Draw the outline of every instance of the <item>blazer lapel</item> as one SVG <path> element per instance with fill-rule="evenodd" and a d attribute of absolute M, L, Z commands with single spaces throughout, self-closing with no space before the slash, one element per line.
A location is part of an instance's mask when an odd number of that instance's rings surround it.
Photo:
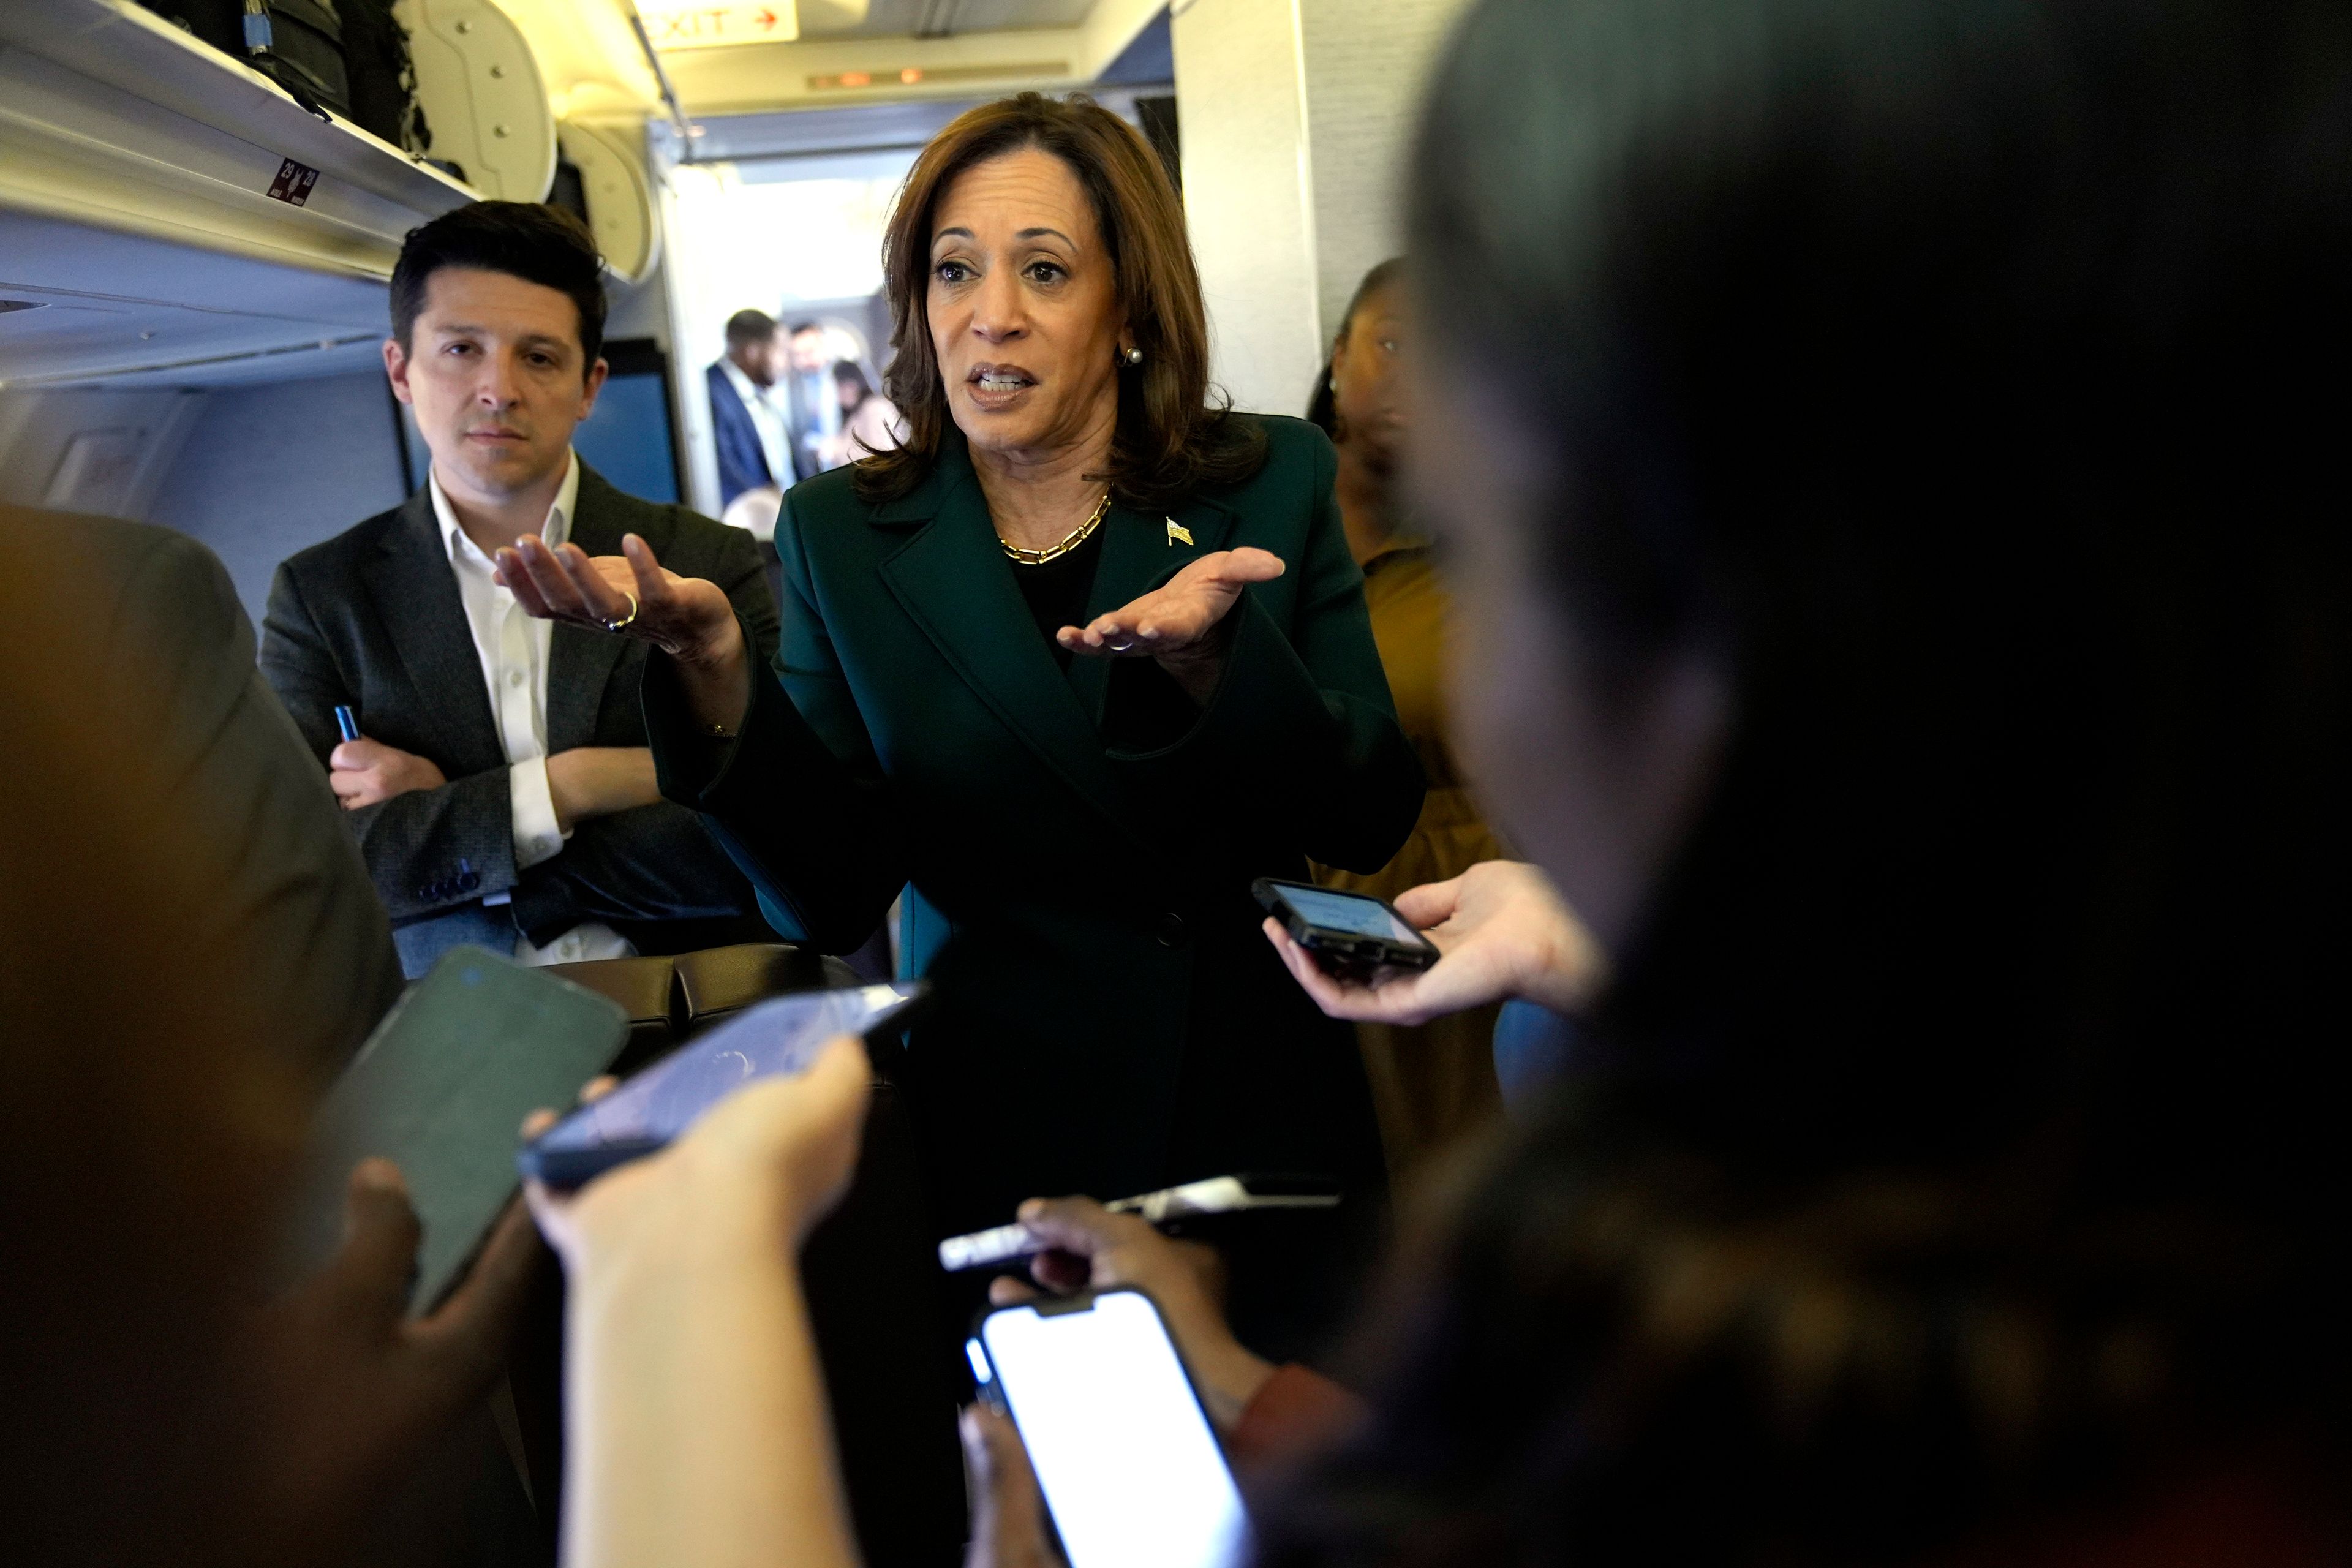
<path fill-rule="evenodd" d="M 546 713 L 548 754 L 592 744 L 607 684 L 629 643 L 623 637 L 557 622 L 551 629 Z M 620 541 L 626 529 L 614 506 L 622 494 L 583 464 L 569 536 L 590 557 L 620 554 Z"/>
<path fill-rule="evenodd" d="M 955 670 L 996 716 L 1058 775 L 1124 827 L 1118 784 L 1089 713 L 1082 708 L 1043 640 L 1000 546 L 977 483 L 959 441 L 944 446 L 931 479 L 907 500 L 878 510 L 873 521 L 881 525 L 919 521 L 928 510 L 929 521 L 880 565 L 881 575 L 893 595 Z"/>
<path fill-rule="evenodd" d="M 1190 563 L 1223 547 L 1234 523 L 1231 512 L 1218 503 L 1196 499 L 1168 511 L 1148 511 L 1114 505 L 1104 521 L 1104 546 L 1086 613 L 1089 622 L 1160 586 Z M 1066 678 L 1089 720 L 1100 721 L 1111 659 L 1074 656 Z"/>
<path fill-rule="evenodd" d="M 367 575 L 383 626 L 416 695 L 420 712 L 437 716 L 447 747 L 445 771 L 471 773 L 499 764 L 504 760 L 472 636 L 428 492 L 420 489 L 403 508 L 401 527 L 393 533 Z"/>

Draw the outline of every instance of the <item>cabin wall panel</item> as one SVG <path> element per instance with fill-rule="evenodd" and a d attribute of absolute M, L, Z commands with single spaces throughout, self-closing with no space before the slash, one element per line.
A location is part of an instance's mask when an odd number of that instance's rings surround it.
<path fill-rule="evenodd" d="M 390 396 L 381 371 L 362 374 L 208 392 L 192 434 L 158 495 L 152 520 L 191 535 L 211 547 L 226 562 L 242 601 L 258 626 L 276 566 L 288 557 L 401 501 L 407 493 Z"/>
<path fill-rule="evenodd" d="M 202 409 L 203 395 L 174 390 L 13 389 L 0 393 L 0 503 L 145 520 Z"/>
<path fill-rule="evenodd" d="M 1175 8 L 1171 28 L 1188 223 L 1212 320 L 1213 375 L 1244 408 L 1297 415 L 1304 409 L 1349 297 L 1367 268 L 1401 247 L 1400 194 L 1407 150 L 1428 76 L 1462 0 L 1192 0 Z"/>
<path fill-rule="evenodd" d="M 1367 270 L 1403 247 L 1402 197 L 1407 161 L 1428 77 L 1452 23 L 1465 7 L 1465 0 L 1383 0 L 1375 7 L 1356 0 L 1299 0 L 1312 167 L 1319 341 L 1327 344 L 1336 335 L 1349 299 Z"/>

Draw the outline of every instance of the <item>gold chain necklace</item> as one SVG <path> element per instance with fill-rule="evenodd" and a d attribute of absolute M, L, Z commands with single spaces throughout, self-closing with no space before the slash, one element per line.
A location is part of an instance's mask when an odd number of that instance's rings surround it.
<path fill-rule="evenodd" d="M 1106 515 L 1110 498 L 1107 489 L 1093 511 L 1086 521 L 1057 542 L 1040 550 L 1033 550 L 1015 545 L 999 535 L 1000 544 L 1009 558 L 1017 564 L 1038 565 L 1054 561 L 1083 544 L 1097 530 Z"/>

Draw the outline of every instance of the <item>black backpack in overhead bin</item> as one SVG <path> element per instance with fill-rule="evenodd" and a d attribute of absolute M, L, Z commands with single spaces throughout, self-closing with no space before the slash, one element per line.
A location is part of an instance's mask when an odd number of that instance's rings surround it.
<path fill-rule="evenodd" d="M 351 89 L 352 118 L 364 129 L 391 144 L 419 155 L 430 152 L 431 135 L 416 97 L 415 77 L 407 32 L 393 16 L 392 0 L 339 0 Z"/>
<path fill-rule="evenodd" d="M 145 7 L 183 27 L 200 40 L 267 73 L 308 108 L 331 110 L 395 146 L 416 153 L 428 150 L 429 137 L 415 100 L 415 86 L 405 32 L 393 17 L 390 0 L 139 0 Z"/>

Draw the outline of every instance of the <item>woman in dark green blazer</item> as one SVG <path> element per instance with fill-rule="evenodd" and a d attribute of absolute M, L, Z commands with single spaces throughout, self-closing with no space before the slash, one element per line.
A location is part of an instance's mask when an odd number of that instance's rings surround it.
<path fill-rule="evenodd" d="M 1370 870 L 1392 855 L 1416 819 L 1423 780 L 1393 711 L 1334 498 L 1335 454 L 1305 422 L 1225 414 L 1206 405 L 1206 323 L 1174 194 L 1148 144 L 1094 104 L 1024 97 L 973 110 L 943 132 L 910 173 L 886 248 L 898 330 L 890 388 L 911 426 L 906 447 L 795 487 L 775 533 L 785 581 L 782 637 L 773 670 L 753 670 L 732 616 L 709 585 L 663 572 L 637 540 L 623 561 L 528 548 L 502 563 L 527 605 L 650 638 L 674 656 L 650 660 L 645 704 L 666 795 L 698 808 L 755 882 L 779 931 L 836 952 L 857 945 L 904 887 L 940 1007 L 914 1031 L 898 1079 L 921 1130 L 941 1234 L 1006 1222 L 1024 1197 L 1076 1192 L 1109 1198 L 1230 1171 L 1312 1171 L 1339 1174 L 1363 1215 L 1383 1199 L 1379 1139 L 1354 1038 L 1304 997 L 1260 932 L 1252 879 L 1304 877 L 1307 860 Z M 1313 1237 L 1285 1242 L 1287 1267 L 1236 1266 L 1236 1310 L 1303 1328 L 1327 1317 L 1337 1279 Z"/>

